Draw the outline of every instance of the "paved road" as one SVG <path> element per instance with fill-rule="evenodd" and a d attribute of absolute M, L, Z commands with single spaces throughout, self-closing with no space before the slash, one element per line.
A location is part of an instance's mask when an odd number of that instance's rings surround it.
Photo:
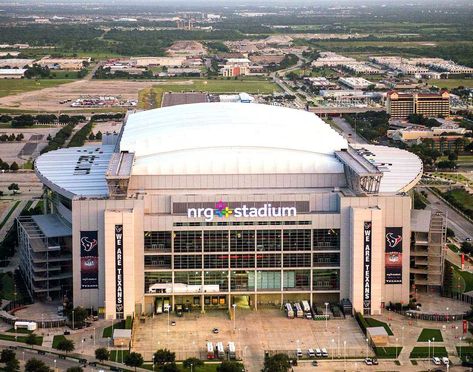
<path fill-rule="evenodd" d="M 440 199 L 428 189 L 424 189 L 427 193 L 430 204 L 426 208 L 433 210 L 437 209 L 447 214 L 448 219 L 447 226 L 453 230 L 457 238 L 462 241 L 469 237 L 473 237 L 473 224 L 470 222 Z"/>
<path fill-rule="evenodd" d="M 344 119 L 340 117 L 334 117 L 333 120 L 336 125 L 342 132 L 342 133 L 347 139 L 349 143 L 358 144 L 366 144 L 368 143 L 365 139 L 358 135 L 349 123 Z"/>

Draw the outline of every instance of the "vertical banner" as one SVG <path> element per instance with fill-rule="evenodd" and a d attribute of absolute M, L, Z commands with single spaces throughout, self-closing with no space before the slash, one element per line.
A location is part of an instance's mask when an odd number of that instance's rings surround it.
<path fill-rule="evenodd" d="M 80 268 L 81 276 L 81 289 L 98 289 L 98 244 L 97 231 L 80 231 L 80 252 L 81 270 Z"/>
<path fill-rule="evenodd" d="M 363 286 L 364 284 L 363 297 L 363 304 L 364 314 L 371 314 L 371 279 L 372 243 L 372 221 L 364 221 L 364 232 L 363 236 L 364 242 L 364 248 L 363 246 L 364 253 Z"/>
<path fill-rule="evenodd" d="M 462 322 L 463 326 L 463 334 L 466 334 L 468 331 L 468 321 L 464 319 L 463 320 Z"/>
<path fill-rule="evenodd" d="M 402 284 L 402 227 L 386 227 L 385 232 L 385 284 Z"/>
<path fill-rule="evenodd" d="M 115 254 L 116 288 L 116 318 L 123 318 L 124 307 L 123 296 L 123 225 L 115 225 Z"/>
<path fill-rule="evenodd" d="M 461 268 L 462 272 L 464 270 L 465 258 L 464 253 L 461 253 Z"/>

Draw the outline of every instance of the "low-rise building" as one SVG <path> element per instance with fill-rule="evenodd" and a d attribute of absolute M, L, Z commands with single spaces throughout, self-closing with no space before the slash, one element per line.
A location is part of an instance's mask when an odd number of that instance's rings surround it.
<path fill-rule="evenodd" d="M 323 77 L 304 77 L 304 82 L 310 85 L 315 88 L 324 89 L 326 90 L 331 89 L 337 89 L 338 85 L 334 82 L 329 81 L 327 78 Z"/>
<path fill-rule="evenodd" d="M 366 79 L 358 77 L 342 77 L 338 79 L 340 83 L 352 89 L 359 90 L 366 89 L 370 86 L 374 85 L 376 84 Z"/>
<path fill-rule="evenodd" d="M 0 79 L 19 79 L 23 78 L 26 71 L 26 69 L 0 69 Z"/>
<path fill-rule="evenodd" d="M 137 67 L 154 67 L 158 66 L 175 67 L 181 67 L 186 60 L 186 57 L 174 56 L 176 57 L 134 57 L 130 59 L 130 64 Z"/>
<path fill-rule="evenodd" d="M 168 68 L 167 72 L 167 76 L 200 76 L 203 74 L 202 73 L 201 69 L 197 68 L 186 68 L 182 67 L 184 68 Z"/>
<path fill-rule="evenodd" d="M 9 58 L 5 59 L 0 59 L 0 68 L 12 68 L 10 69 L 18 68 L 22 68 L 30 66 L 32 66 L 35 60 L 33 59 L 13 58 Z"/>
<path fill-rule="evenodd" d="M 91 59 L 90 57 L 82 58 L 54 58 L 46 57 L 36 62 L 41 66 L 46 67 L 46 66 L 52 69 L 69 70 L 74 71 L 81 70 L 86 63 L 90 63 Z"/>

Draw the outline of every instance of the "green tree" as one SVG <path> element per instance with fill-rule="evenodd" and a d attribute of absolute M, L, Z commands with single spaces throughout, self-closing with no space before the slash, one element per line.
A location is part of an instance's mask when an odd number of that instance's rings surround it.
<path fill-rule="evenodd" d="M 69 319 L 72 323 L 73 317 L 74 314 L 74 327 L 78 326 L 76 325 L 80 325 L 82 326 L 85 320 L 88 316 L 88 314 L 87 310 L 79 306 L 79 307 L 74 308 L 69 314 Z"/>
<path fill-rule="evenodd" d="M 0 363 L 6 363 L 11 360 L 16 358 L 16 355 L 14 351 L 10 349 L 4 349 L 1 351 L 0 358 Z"/>
<path fill-rule="evenodd" d="M 168 364 L 167 364 L 161 367 L 160 368 L 160 372 L 180 372 L 180 370 L 177 366 L 175 362 L 173 362 Z"/>
<path fill-rule="evenodd" d="M 10 166 L 10 170 L 13 171 L 18 171 L 19 167 L 17 163 L 15 162 L 13 162 Z"/>
<path fill-rule="evenodd" d="M 126 356 L 124 361 L 125 365 L 132 367 L 134 367 L 136 372 L 136 368 L 141 366 L 144 362 L 142 355 L 140 353 L 132 352 Z"/>
<path fill-rule="evenodd" d="M 234 361 L 223 361 L 217 368 L 217 372 L 241 372 L 243 368 L 243 366 L 241 363 Z"/>
<path fill-rule="evenodd" d="M 100 361 L 108 360 L 110 356 L 110 354 L 107 348 L 99 348 L 95 350 L 95 358 L 99 360 Z"/>
<path fill-rule="evenodd" d="M 194 371 L 197 367 L 200 367 L 204 365 L 203 361 L 197 358 L 192 357 L 183 361 L 183 367 L 189 369 L 191 369 L 191 365 L 193 368 Z"/>
<path fill-rule="evenodd" d="M 175 362 L 175 353 L 167 349 L 158 349 L 154 354 L 154 360 L 156 365 L 161 366 L 165 365 L 166 364 Z"/>
<path fill-rule="evenodd" d="M 289 360 L 289 357 L 285 354 L 280 353 L 282 354 L 276 354 L 273 356 L 269 356 L 265 358 L 264 366 L 263 371 L 266 372 L 287 372 L 291 367 Z"/>
<path fill-rule="evenodd" d="M 56 347 L 57 350 L 63 351 L 67 353 L 73 351 L 75 347 L 74 348 L 74 343 L 72 340 L 66 339 L 62 339 L 64 340 L 59 341 Z"/>
<path fill-rule="evenodd" d="M 16 194 L 19 190 L 19 185 L 16 183 L 12 183 L 8 186 L 8 190 L 13 191 L 13 194 Z"/>
<path fill-rule="evenodd" d="M 25 372 L 53 372 L 45 363 L 40 360 L 33 358 L 29 360 L 28 360 L 25 366 Z"/>
<path fill-rule="evenodd" d="M 4 371 L 9 372 L 15 372 L 20 371 L 20 366 L 19 361 L 15 358 L 14 358 L 10 360 L 5 364 Z"/>

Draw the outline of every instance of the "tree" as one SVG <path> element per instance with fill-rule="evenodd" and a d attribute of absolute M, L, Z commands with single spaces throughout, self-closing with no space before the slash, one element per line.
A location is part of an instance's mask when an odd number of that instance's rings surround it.
<path fill-rule="evenodd" d="M 80 325 L 84 325 L 83 324 L 85 320 L 88 316 L 88 314 L 87 310 L 79 306 L 73 309 L 74 315 L 74 326 Z M 72 323 L 72 310 L 69 314 L 69 319 Z"/>
<path fill-rule="evenodd" d="M 287 372 L 291 366 L 289 361 L 289 357 L 285 354 L 280 353 L 282 354 L 275 354 L 275 355 L 271 357 L 267 356 L 265 359 L 263 371 L 266 372 Z"/>
<path fill-rule="evenodd" d="M 175 353 L 167 349 L 158 349 L 154 354 L 154 358 L 155 364 L 159 365 L 157 366 L 162 366 L 166 364 L 175 362 Z"/>
<path fill-rule="evenodd" d="M 17 183 L 12 183 L 8 186 L 8 190 L 13 191 L 13 193 L 14 195 L 19 192 L 19 187 Z"/>
<path fill-rule="evenodd" d="M 68 372 L 82 372 L 84 371 L 82 367 L 76 366 L 74 367 L 70 367 L 65 371 Z"/>
<path fill-rule="evenodd" d="M 448 237 L 453 238 L 455 237 L 455 233 L 454 232 L 451 228 L 447 227 L 447 232 L 446 230 L 447 239 Z"/>
<path fill-rule="evenodd" d="M 10 166 L 10 170 L 15 172 L 18 171 L 19 167 L 17 163 L 15 162 L 13 162 Z"/>
<path fill-rule="evenodd" d="M 100 361 L 108 360 L 110 356 L 110 354 L 107 348 L 99 348 L 95 350 L 95 358 L 99 360 Z"/>
<path fill-rule="evenodd" d="M 124 361 L 125 365 L 132 367 L 134 367 L 136 372 L 136 367 L 140 367 L 144 362 L 142 355 L 140 353 L 132 352 L 131 353 L 127 355 Z"/>
<path fill-rule="evenodd" d="M 36 345 L 37 341 L 36 337 L 33 333 L 29 333 L 31 334 L 28 334 L 27 339 L 26 337 L 25 343 L 29 345 Z"/>
<path fill-rule="evenodd" d="M 57 350 L 63 351 L 67 353 L 73 351 L 75 347 L 74 348 L 74 343 L 72 340 L 64 339 L 60 341 L 59 341 L 56 347 Z"/>
<path fill-rule="evenodd" d="M 33 358 L 29 360 L 28 360 L 25 366 L 25 372 L 53 372 L 45 363 L 40 360 Z"/>
<path fill-rule="evenodd" d="M 183 367 L 189 369 L 191 369 L 191 365 L 193 368 L 194 371 L 197 367 L 200 367 L 204 365 L 203 361 L 197 358 L 192 357 L 183 361 Z"/>
<path fill-rule="evenodd" d="M 167 364 L 163 366 L 160 368 L 160 372 L 180 372 L 180 370 L 177 366 L 175 362 L 173 362 L 168 364 Z M 195 372 L 195 369 L 194 370 Z"/>
<path fill-rule="evenodd" d="M 10 349 L 4 349 L 1 351 L 0 358 L 0 363 L 6 363 L 11 360 L 16 358 L 16 355 L 14 351 Z"/>
<path fill-rule="evenodd" d="M 4 371 L 9 372 L 15 372 L 20 371 L 20 367 L 19 362 L 15 357 L 7 362 L 4 368 Z"/>
<path fill-rule="evenodd" d="M 223 361 L 217 368 L 217 372 L 241 372 L 243 368 L 243 366 L 241 363 L 233 361 Z"/>
<path fill-rule="evenodd" d="M 473 253 L 473 245 L 470 243 L 465 241 L 461 243 L 461 252 L 465 254 L 469 255 Z"/>

